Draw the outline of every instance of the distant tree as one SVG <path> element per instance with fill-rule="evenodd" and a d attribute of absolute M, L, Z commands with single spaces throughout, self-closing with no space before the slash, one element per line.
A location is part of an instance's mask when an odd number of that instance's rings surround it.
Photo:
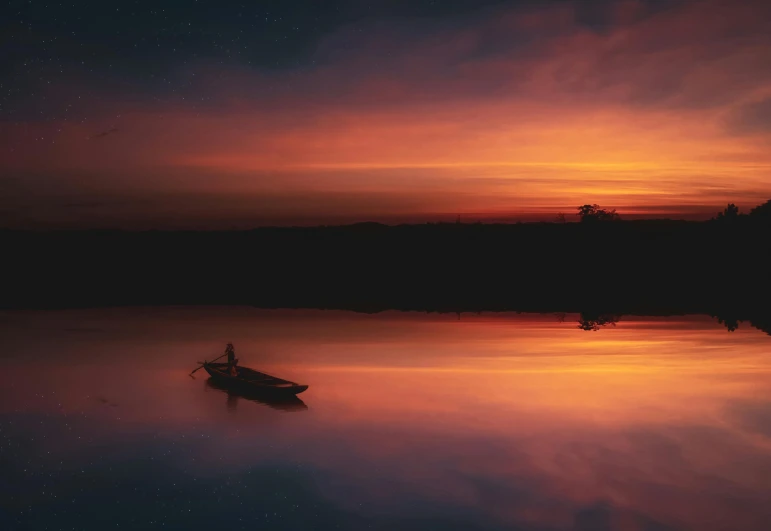
<path fill-rule="evenodd" d="M 754 208 L 750 211 L 750 215 L 752 219 L 756 220 L 760 220 L 771 221 L 771 200 L 770 200 Z"/>
<path fill-rule="evenodd" d="M 619 320 L 618 316 L 610 314 L 602 314 L 598 315 L 588 314 L 581 312 L 578 322 L 578 328 L 585 331 L 597 331 L 608 325 L 615 326 Z"/>
<path fill-rule="evenodd" d="M 735 204 L 731 203 L 722 211 L 717 214 L 717 219 L 723 221 L 732 221 L 738 219 L 739 215 L 739 208 Z"/>
<path fill-rule="evenodd" d="M 725 325 L 725 326 L 729 332 L 735 331 L 739 326 L 739 322 L 736 318 L 728 317 L 718 316 L 718 320 L 719 324 Z"/>
<path fill-rule="evenodd" d="M 756 317 L 751 320 L 751 325 L 760 330 L 770 335 L 771 335 L 771 317 L 763 315 Z"/>
<path fill-rule="evenodd" d="M 577 207 L 578 211 L 577 215 L 579 216 L 581 222 L 599 222 L 616 221 L 620 219 L 620 216 L 616 213 L 615 209 L 611 210 L 604 209 L 596 204 L 592 205 L 587 204 Z"/>
<path fill-rule="evenodd" d="M 564 213 L 561 212 L 557 214 L 556 218 L 556 222 L 559 223 L 563 224 L 566 223 L 566 218 Z"/>

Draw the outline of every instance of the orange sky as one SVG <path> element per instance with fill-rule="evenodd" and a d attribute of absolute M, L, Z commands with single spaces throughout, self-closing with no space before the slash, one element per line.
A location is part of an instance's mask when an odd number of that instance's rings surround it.
<path fill-rule="evenodd" d="M 545 219 L 589 201 L 618 209 L 622 215 L 706 217 L 729 201 L 748 208 L 771 198 L 771 13 L 761 3 L 693 2 L 643 18 L 636 16 L 637 2 L 614 3 L 613 24 L 599 32 L 578 25 L 571 5 L 522 11 L 497 8 L 461 23 L 421 22 L 357 23 L 324 37 L 314 51 L 312 66 L 278 71 L 203 63 L 180 65 L 168 78 L 187 79 L 204 102 L 176 95 L 161 99 L 118 89 L 90 92 L 91 114 L 79 120 L 22 120 L 1 122 L 0 225 L 9 226 L 231 227 L 278 223 L 320 223 L 370 220 L 397 221 L 452 219 L 459 213 L 469 218 Z M 84 81 L 72 78 L 70 90 L 49 94 L 49 98 L 78 95 Z"/>

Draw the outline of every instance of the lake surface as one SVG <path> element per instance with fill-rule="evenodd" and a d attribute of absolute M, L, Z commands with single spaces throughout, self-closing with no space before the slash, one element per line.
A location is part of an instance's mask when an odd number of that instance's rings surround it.
<path fill-rule="evenodd" d="M 627 318 L 597 331 L 580 330 L 575 316 L 497 314 L 467 315 L 388 313 L 373 315 L 326 311 L 273 311 L 244 308 L 122 309 L 0 313 L 0 530 L 206 529 L 477 530 L 765 530 L 771 521 L 771 336 L 744 324 L 732 333 L 709 317 Z M 295 403 L 262 403 L 213 387 L 203 371 L 187 376 L 198 360 L 216 358 L 232 340 L 241 363 L 311 386 Z"/>

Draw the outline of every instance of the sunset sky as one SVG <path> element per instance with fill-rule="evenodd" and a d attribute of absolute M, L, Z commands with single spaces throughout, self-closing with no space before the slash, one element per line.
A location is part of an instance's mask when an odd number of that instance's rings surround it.
<path fill-rule="evenodd" d="M 517 220 L 548 219 L 588 202 L 615 208 L 624 216 L 706 218 L 731 201 L 745 210 L 771 198 L 771 1 L 626 1 L 352 0 L 240 2 L 231 1 L 141 2 L 77 2 L 75 7 L 13 1 L 0 8 L 0 227 L 228 228 L 278 224 L 340 223 L 370 220 L 387 222 L 494 219 Z"/>

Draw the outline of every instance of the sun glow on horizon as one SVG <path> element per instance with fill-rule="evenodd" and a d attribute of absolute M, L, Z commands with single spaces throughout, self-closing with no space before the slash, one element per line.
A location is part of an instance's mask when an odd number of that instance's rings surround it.
<path fill-rule="evenodd" d="M 761 12 L 711 0 L 698 5 L 687 3 L 642 17 L 620 8 L 611 11 L 607 32 L 593 31 L 580 23 L 574 6 L 534 7 L 526 11 L 502 7 L 452 29 L 426 21 L 426 34 L 401 34 L 398 25 L 369 27 L 364 21 L 317 44 L 315 67 L 267 71 L 240 66 L 188 65 L 201 89 L 212 91 L 204 106 L 184 97 L 159 100 L 104 92 L 88 120 L 20 120 L 0 123 L 0 137 L 8 147 L 0 158 L 0 170 L 10 176 L 2 206 L 8 219 L 37 219 L 43 224 L 105 220 L 129 225 L 147 215 L 206 224 L 254 224 L 300 220 L 314 222 L 429 219 L 433 216 L 472 212 L 485 219 L 497 216 L 542 218 L 587 202 L 618 209 L 622 215 L 706 218 L 730 201 L 748 209 L 771 198 L 771 114 L 771 75 L 765 66 L 771 57 L 771 38 Z M 524 44 L 511 35 L 530 38 Z M 371 57 L 382 57 L 375 69 Z"/>

